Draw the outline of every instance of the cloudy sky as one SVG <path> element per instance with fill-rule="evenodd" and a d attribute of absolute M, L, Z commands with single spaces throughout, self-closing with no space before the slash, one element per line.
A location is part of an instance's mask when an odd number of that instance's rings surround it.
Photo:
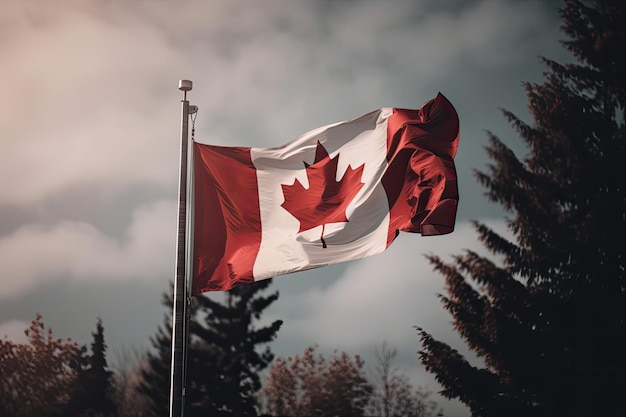
<path fill-rule="evenodd" d="M 416 383 L 439 389 L 417 360 L 418 341 L 413 326 L 418 325 L 465 352 L 435 294 L 442 292 L 442 277 L 434 273 L 422 255 L 431 252 L 445 257 L 478 245 L 468 220 L 481 219 L 504 231 L 502 210 L 487 202 L 471 171 L 486 168 L 486 130 L 491 130 L 522 154 L 523 147 L 498 110 L 505 107 L 528 120 L 522 82 L 542 80 L 541 55 L 564 60 L 556 1 L 481 0 L 341 1 L 66 0 L 4 0 L 0 5 L 0 79 L 4 80 L 0 101 L 0 334 L 17 340 L 38 311 L 57 336 L 88 342 L 98 317 L 102 317 L 112 362 L 125 349 L 145 349 L 167 311 L 159 302 L 173 277 L 175 240 L 180 114 L 179 78 L 194 80 L 188 100 L 200 108 L 196 123 L 196 139 L 203 143 L 265 147 L 281 145 L 318 126 L 353 118 L 383 106 L 415 108 L 441 92 L 456 106 L 461 122 L 461 141 L 456 159 L 461 197 L 455 233 L 442 237 L 400 236 L 387 252 L 361 261 L 276 278 L 274 286 L 281 296 L 266 314 L 266 319 L 282 318 L 285 322 L 272 349 L 279 355 L 297 354 L 316 342 L 324 352 L 339 349 L 362 354 L 371 365 L 375 346 L 385 340 L 400 351 L 396 362 Z M 459 403 L 441 401 L 447 415 L 463 415 L 466 411 Z"/>

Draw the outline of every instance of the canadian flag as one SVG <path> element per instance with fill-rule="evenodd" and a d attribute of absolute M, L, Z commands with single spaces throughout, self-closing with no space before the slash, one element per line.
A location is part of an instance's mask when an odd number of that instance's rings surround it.
<path fill-rule="evenodd" d="M 434 235 L 450 233 L 454 228 L 458 195 L 454 158 L 458 146 L 460 121 L 454 107 L 441 93 L 418 110 L 383 108 L 355 119 L 318 128 L 279 148 L 222 147 L 193 143 L 193 265 L 192 294 L 230 289 L 235 286 L 293 272 L 361 258 L 379 253 L 388 247 L 400 231 Z"/>

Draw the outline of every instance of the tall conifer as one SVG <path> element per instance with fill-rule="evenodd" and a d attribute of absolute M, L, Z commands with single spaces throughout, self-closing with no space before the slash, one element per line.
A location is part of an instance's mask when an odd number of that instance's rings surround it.
<path fill-rule="evenodd" d="M 114 399 L 114 376 L 112 371 L 108 369 L 106 357 L 106 344 L 104 338 L 104 329 L 100 318 L 96 326 L 96 332 L 92 333 L 93 339 L 91 346 L 91 355 L 87 354 L 86 348 L 81 349 L 76 358 L 77 374 L 71 394 L 71 399 L 65 414 L 66 416 L 87 417 L 101 417 L 114 416 L 117 408 Z"/>
<path fill-rule="evenodd" d="M 547 69 L 543 84 L 525 84 L 534 123 L 528 124 L 509 112 L 504 112 L 530 151 L 522 161 L 494 135 L 490 135 L 489 155 L 493 161 L 486 172 L 477 172 L 478 181 L 485 186 L 490 200 L 500 204 L 510 213 L 508 225 L 515 238 L 511 242 L 481 223 L 475 223 L 479 238 L 494 254 L 504 256 L 501 265 L 471 251 L 458 256 L 450 264 L 431 256 L 434 267 L 445 276 L 447 287 L 442 303 L 453 316 L 454 325 L 471 350 L 484 360 L 484 367 L 473 366 L 459 353 L 421 329 L 421 360 L 442 385 L 444 396 L 460 399 L 477 416 L 573 416 L 626 415 L 626 404 L 621 397 L 626 390 L 626 357 L 623 353 L 623 343 L 626 338 L 626 163 L 626 76 L 626 3 L 622 0 L 566 0 L 561 12 L 566 39 L 563 44 L 574 56 L 575 62 L 565 64 L 544 58 Z"/>
<path fill-rule="evenodd" d="M 197 354 L 190 358 L 189 371 L 189 379 L 197 381 L 197 385 L 189 388 L 204 393 L 192 407 L 198 406 L 198 416 L 202 414 L 203 409 L 202 404 L 210 404 L 209 408 L 217 410 L 216 415 L 241 416 L 256 416 L 258 412 L 258 395 L 261 388 L 260 374 L 273 360 L 274 356 L 268 347 L 261 351 L 260 348 L 273 340 L 282 324 L 282 320 L 277 320 L 266 326 L 258 328 L 254 322 L 260 319 L 265 309 L 278 299 L 278 292 L 265 296 L 259 294 L 271 284 L 271 279 L 239 286 L 225 293 L 224 302 L 219 302 L 206 296 L 198 297 L 199 309 L 205 316 L 203 321 L 199 319 L 190 326 L 192 348 Z"/>
<path fill-rule="evenodd" d="M 283 321 L 277 320 L 266 326 L 257 328 L 256 321 L 260 319 L 266 308 L 278 299 L 278 292 L 265 296 L 260 294 L 271 285 L 272 279 L 244 285 L 223 293 L 223 297 L 202 295 L 192 298 L 189 334 L 185 405 L 185 414 L 190 417 L 210 415 L 215 416 L 257 416 L 257 395 L 261 387 L 259 373 L 265 369 L 274 357 L 269 348 L 260 349 L 275 338 Z M 151 407 L 151 416 L 167 415 L 169 396 L 169 383 L 171 352 L 171 314 L 152 341 L 155 351 L 149 354 L 146 368 L 142 372 L 142 380 L 139 391 L 148 397 Z M 173 297 L 164 297 L 164 304 L 168 305 L 171 313 Z"/>

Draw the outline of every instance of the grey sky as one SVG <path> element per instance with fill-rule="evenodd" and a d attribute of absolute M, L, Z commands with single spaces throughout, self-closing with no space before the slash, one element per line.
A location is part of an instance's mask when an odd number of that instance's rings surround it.
<path fill-rule="evenodd" d="M 38 311 L 56 335 L 87 342 L 99 316 L 104 320 L 105 336 L 112 353 L 131 347 L 145 348 L 166 313 L 159 300 L 173 276 L 179 133 L 179 78 L 194 80 L 190 101 L 199 107 L 195 139 L 204 143 L 261 147 L 282 145 L 310 129 L 359 116 L 384 106 L 415 108 L 441 92 L 454 104 L 461 118 L 461 139 L 456 161 L 461 196 L 457 230 L 449 236 L 427 238 L 404 234 L 385 253 L 364 260 L 274 279 L 281 296 L 266 317 L 286 320 L 272 349 L 283 355 L 301 353 L 305 347 L 317 342 L 322 350 L 342 349 L 363 355 L 372 364 L 374 347 L 385 339 L 400 352 L 398 363 L 415 382 L 438 388 L 417 360 L 418 341 L 412 326 L 419 325 L 465 352 L 437 299 L 444 280 L 433 272 L 421 254 L 433 252 L 445 256 L 479 245 L 466 221 L 479 218 L 502 228 L 503 212 L 487 203 L 471 172 L 485 167 L 486 130 L 492 130 L 519 152 L 524 152 L 518 138 L 498 112 L 505 107 L 528 120 L 522 81 L 541 81 L 540 55 L 563 60 L 555 1 L 480 0 L 416 1 L 186 1 L 6 0 L 0 4 L 0 79 L 4 80 L 0 102 L 0 333 L 16 339 Z M 442 402 L 449 416 L 466 412 L 458 403 Z"/>

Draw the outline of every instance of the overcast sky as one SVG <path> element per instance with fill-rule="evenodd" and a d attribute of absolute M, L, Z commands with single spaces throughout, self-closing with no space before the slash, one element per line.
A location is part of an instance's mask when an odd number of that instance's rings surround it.
<path fill-rule="evenodd" d="M 422 254 L 434 253 L 446 258 L 467 248 L 480 248 L 468 220 L 480 219 L 503 231 L 504 212 L 486 200 L 471 171 L 486 168 L 486 130 L 491 130 L 523 156 L 523 147 L 498 110 L 504 107 L 529 121 L 522 81 L 542 81 L 541 56 L 564 60 L 556 1 L 480 0 L 350 1 L 56 0 L 4 0 L 0 5 L 0 78 L 3 82 L 0 111 L 0 335 L 23 341 L 23 331 L 38 311 L 57 336 L 89 342 L 98 317 L 102 317 L 111 361 L 124 349 L 145 349 L 167 311 L 159 302 L 174 274 L 180 111 L 179 78 L 195 82 L 188 100 L 199 107 L 195 138 L 202 143 L 262 147 L 279 146 L 316 127 L 359 116 L 380 107 L 417 108 L 441 92 L 455 105 L 461 120 L 461 139 L 456 161 L 461 196 L 455 233 L 440 237 L 401 235 L 385 253 L 361 261 L 275 278 L 273 288 L 280 291 L 280 299 L 270 308 L 264 318 L 285 320 L 272 349 L 279 355 L 294 355 L 316 342 L 324 352 L 338 349 L 361 354 L 373 366 L 373 349 L 384 340 L 399 351 L 397 364 L 417 383 L 439 390 L 432 376 L 424 371 L 415 353 L 420 347 L 413 326 L 418 325 L 466 353 L 436 295 L 442 292 L 443 278 L 434 273 Z M 449 417 L 468 413 L 460 403 L 440 401 Z"/>

